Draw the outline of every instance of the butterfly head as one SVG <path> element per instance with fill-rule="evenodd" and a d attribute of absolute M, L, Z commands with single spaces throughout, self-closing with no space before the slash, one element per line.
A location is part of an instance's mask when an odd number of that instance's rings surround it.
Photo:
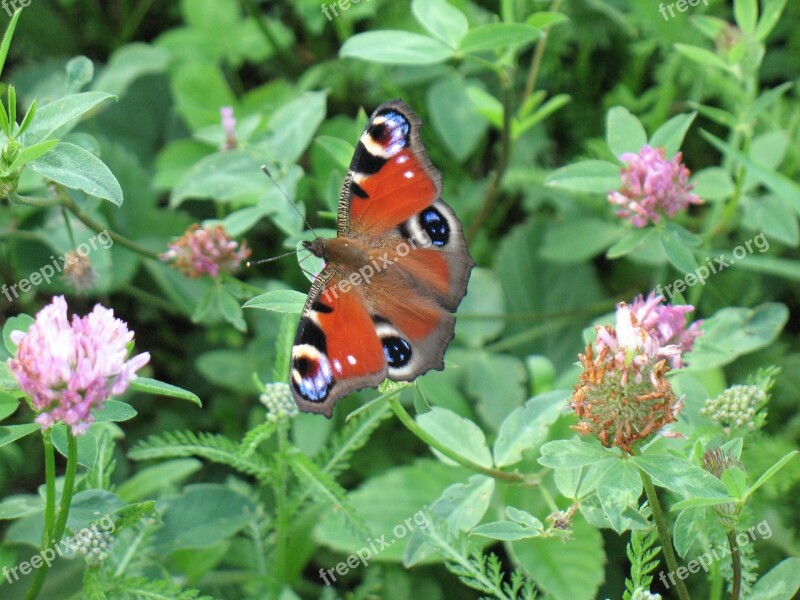
<path fill-rule="evenodd" d="M 327 239 L 318 237 L 312 241 L 303 241 L 302 244 L 304 248 L 312 253 L 315 257 L 326 259 L 327 249 Z"/>

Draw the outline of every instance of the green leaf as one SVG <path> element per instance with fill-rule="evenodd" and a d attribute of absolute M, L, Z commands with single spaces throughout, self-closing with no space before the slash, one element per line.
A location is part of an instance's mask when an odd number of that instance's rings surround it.
<path fill-rule="evenodd" d="M 495 431 L 511 411 L 522 405 L 526 397 L 526 374 L 524 364 L 517 356 L 483 351 L 471 352 L 465 355 L 450 354 L 465 369 L 466 379 L 466 388 L 471 395 L 478 399 L 477 410 L 482 419 Z"/>
<path fill-rule="evenodd" d="M 94 78 L 94 65 L 91 60 L 84 56 L 77 56 L 69 60 L 65 68 L 67 75 L 67 80 L 65 86 L 67 93 L 77 93 Z"/>
<path fill-rule="evenodd" d="M 470 530 L 470 536 L 475 535 L 503 541 L 515 541 L 523 539 L 533 538 L 541 536 L 542 532 L 542 528 L 525 527 L 519 523 L 512 521 L 500 521 L 482 524 Z"/>
<path fill-rule="evenodd" d="M 541 30 L 547 30 L 558 24 L 569 22 L 569 17 L 562 13 L 549 11 L 540 11 L 533 14 L 527 18 L 526 23 Z"/>
<path fill-rule="evenodd" d="M 11 332 L 18 331 L 27 332 L 29 328 L 34 322 L 34 318 L 26 314 L 21 314 L 16 316 L 10 317 L 6 320 L 3 326 L 3 337 L 5 346 L 10 355 L 16 355 L 17 351 L 17 346 L 11 339 Z"/>
<path fill-rule="evenodd" d="M 545 241 L 540 251 L 540 256 L 545 259 L 557 263 L 572 263 L 586 261 L 600 254 L 607 248 L 622 237 L 626 229 L 613 223 L 600 219 L 579 217 L 555 224 L 547 232 Z M 576 240 L 581 240 L 581 244 L 575 244 Z"/>
<path fill-rule="evenodd" d="M 331 156 L 339 167 L 344 171 L 348 169 L 355 150 L 354 146 L 349 142 L 337 137 L 322 135 L 315 138 L 314 142 L 326 151 L 327 154 Z"/>
<path fill-rule="evenodd" d="M 311 142 L 319 126 L 324 120 L 326 113 L 326 92 L 306 92 L 299 97 L 283 105 L 271 116 L 268 124 L 269 136 L 264 146 L 269 153 L 269 159 L 277 161 L 284 166 L 297 162 Z"/>
<path fill-rule="evenodd" d="M 666 122 L 657 129 L 650 138 L 648 145 L 654 148 L 663 147 L 667 158 L 670 159 L 679 151 L 688 130 L 698 113 L 694 112 L 689 114 L 683 114 L 677 115 Z"/>
<path fill-rule="evenodd" d="M 695 186 L 692 192 L 699 196 L 703 200 L 714 200 L 712 201 L 724 200 L 732 196 L 735 191 L 735 187 L 730 175 L 725 169 L 718 167 L 711 167 L 702 170 L 694 174 L 691 179 L 691 183 Z"/>
<path fill-rule="evenodd" d="M 82 435 L 75 436 L 77 444 L 77 460 L 78 464 L 89 469 L 93 467 L 97 459 L 98 453 L 98 444 L 97 439 L 91 429 Z M 68 457 L 68 427 L 63 423 L 57 423 L 52 429 L 52 437 L 53 443 L 57 451 L 64 457 Z"/>
<path fill-rule="evenodd" d="M 496 128 L 503 129 L 503 115 L 504 111 L 502 103 L 491 94 L 476 84 L 469 84 L 467 91 L 468 95 L 476 111 Z"/>
<path fill-rule="evenodd" d="M 19 8 L 14 13 L 4 34 L 2 42 L 0 45 L 0 73 L 2 73 L 10 46 L 15 30 L 23 9 Z"/>
<path fill-rule="evenodd" d="M 364 519 L 373 533 L 370 537 L 377 540 L 384 534 L 387 542 L 393 542 L 385 548 L 375 560 L 397 562 L 402 559 L 406 539 L 414 530 L 427 527 L 429 522 L 421 507 L 431 505 L 441 494 L 443 489 L 450 485 L 464 480 L 470 472 L 460 468 L 454 468 L 430 459 L 417 460 L 412 466 L 394 467 L 370 477 L 355 490 L 348 494 L 349 501 L 354 510 Z M 355 553 L 365 546 L 365 537 L 346 524 L 341 515 L 332 510 L 324 510 L 314 531 L 314 539 L 319 543 L 346 555 Z"/>
<path fill-rule="evenodd" d="M 726 487 L 730 495 L 738 499 L 744 499 L 747 491 L 747 477 L 744 471 L 738 467 L 734 466 L 731 466 L 722 473 L 720 479 Z"/>
<path fill-rule="evenodd" d="M 718 69 L 728 73 L 734 73 L 732 67 L 727 64 L 723 58 L 704 48 L 680 43 L 677 43 L 673 45 L 679 53 L 700 65 Z"/>
<path fill-rule="evenodd" d="M 228 214 L 221 222 L 226 232 L 230 237 L 235 238 L 241 237 L 251 229 L 263 218 L 268 215 L 270 211 L 264 206 L 261 205 L 257 206 L 253 206 L 240 209 Z"/>
<path fill-rule="evenodd" d="M 608 110 L 606 125 L 606 141 L 611 152 L 619 159 L 623 153 L 637 154 L 647 142 L 647 136 L 644 128 L 639 120 L 624 107 L 618 106 Z"/>
<path fill-rule="evenodd" d="M 468 31 L 469 25 L 466 17 L 462 12 L 444 0 L 413 0 L 411 8 L 416 19 L 428 32 L 454 50 L 458 48 L 459 44 Z"/>
<path fill-rule="evenodd" d="M 685 558 L 698 536 L 702 529 L 704 518 L 704 511 L 692 508 L 686 508 L 679 513 L 675 520 L 675 524 L 673 528 L 673 538 L 675 549 L 681 558 Z M 672 510 L 676 510 L 675 505 Z"/>
<path fill-rule="evenodd" d="M 169 460 L 144 468 L 133 475 L 119 485 L 116 490 L 119 497 L 128 503 L 140 501 L 151 497 L 155 497 L 166 489 L 176 486 L 201 469 L 203 465 L 199 460 L 191 458 Z"/>
<path fill-rule="evenodd" d="M 248 329 L 243 316 L 242 307 L 239 302 L 230 292 L 223 288 L 219 288 L 218 299 L 220 309 L 222 314 L 226 321 L 232 325 L 239 331 L 244 332 Z"/>
<path fill-rule="evenodd" d="M 6 392 L 0 391 L 0 421 L 1 421 L 15 413 L 19 406 L 21 399 L 14 396 Z"/>
<path fill-rule="evenodd" d="M 42 176 L 70 188 L 83 191 L 92 196 L 107 200 L 119 207 L 123 204 L 123 193 L 119 183 L 108 167 L 97 157 L 81 147 L 67 142 L 61 142 L 47 153 L 29 164 L 30 169 Z"/>
<path fill-rule="evenodd" d="M 756 582 L 748 596 L 748 600 L 791 600 L 797 598 L 797 594 L 800 589 L 800 558 L 792 557 L 780 562 Z"/>
<path fill-rule="evenodd" d="M 703 371 L 728 364 L 740 356 L 765 347 L 772 343 L 786 324 L 789 314 L 785 305 L 778 303 L 767 303 L 751 309 L 734 307 L 723 308 L 711 317 L 704 320 L 702 327 L 704 333 L 696 342 L 690 356 L 690 370 Z"/>
<path fill-rule="evenodd" d="M 749 174 L 779 196 L 790 203 L 795 211 L 800 215 L 800 186 L 789 178 L 751 159 L 710 133 L 701 130 L 701 135 L 724 154 L 744 165 Z"/>
<path fill-rule="evenodd" d="M 32 424 L 0 426 L 0 447 L 7 445 L 20 439 L 32 433 L 41 429 L 41 426 L 33 422 Z"/>
<path fill-rule="evenodd" d="M 504 318 L 506 312 L 505 307 L 505 300 L 501 284 L 494 273 L 489 269 L 475 267 L 471 274 L 467 293 L 462 302 L 459 309 L 459 317 L 456 322 L 455 336 L 466 346 L 472 348 L 480 348 L 487 342 L 498 337 L 505 327 Z"/>
<path fill-rule="evenodd" d="M 34 99 L 31 103 L 19 127 L 17 134 L 22 135 L 27 129 L 30 125 L 34 118 L 37 112 L 38 106 L 37 99 Z"/>
<path fill-rule="evenodd" d="M 626 512 L 627 508 L 638 508 L 638 500 L 642 493 L 642 484 L 641 477 L 634 464 L 629 461 L 615 461 L 611 468 L 604 472 L 597 484 L 597 495 L 606 518 L 611 528 L 619 534 L 627 528 L 629 524 Z"/>
<path fill-rule="evenodd" d="M 97 78 L 91 88 L 101 90 L 121 96 L 125 93 L 133 82 L 146 75 L 162 73 L 166 70 L 171 57 L 168 49 L 144 43 L 138 42 L 122 46 L 115 50 L 109 59 L 108 63 Z"/>
<path fill-rule="evenodd" d="M 793 450 L 781 458 L 764 473 L 747 491 L 747 496 L 751 495 L 771 478 L 791 460 L 800 453 L 796 450 Z"/>
<path fill-rule="evenodd" d="M 755 34 L 755 39 L 760 42 L 764 42 L 779 21 L 787 0 L 766 0 L 763 13 L 757 27 Z"/>
<path fill-rule="evenodd" d="M 663 248 L 670 263 L 679 271 L 685 274 L 694 272 L 698 266 L 696 259 L 691 249 L 686 246 L 682 240 L 667 229 L 664 228 L 660 230 L 660 238 Z"/>
<path fill-rule="evenodd" d="M 459 49 L 463 53 L 477 53 L 525 46 L 537 40 L 542 34 L 541 30 L 529 25 L 514 23 L 492 23 L 471 29 L 463 39 Z"/>
<path fill-rule="evenodd" d="M 448 486 L 431 506 L 429 510 L 432 516 L 442 518 L 451 533 L 465 532 L 476 526 L 483 518 L 489 508 L 495 488 L 495 479 L 484 475 L 472 475 L 466 484 L 462 483 L 455 483 Z"/>
<path fill-rule="evenodd" d="M 606 258 L 611 259 L 619 258 L 628 254 L 646 244 L 652 236 L 657 235 L 655 229 L 651 228 L 637 228 L 629 233 L 606 251 Z"/>
<path fill-rule="evenodd" d="M 174 109 L 178 112 L 192 131 L 196 131 L 205 126 L 218 125 L 220 121 L 220 106 L 235 106 L 236 98 L 229 85 L 224 74 L 219 66 L 204 62 L 195 62 L 184 63 L 170 78 L 175 105 Z"/>
<path fill-rule="evenodd" d="M 736 23 L 743 32 L 748 35 L 752 35 L 755 31 L 758 14 L 758 0 L 734 0 L 734 15 Z"/>
<path fill-rule="evenodd" d="M 510 542 L 514 556 L 526 573 L 532 577 L 548 598 L 576 600 L 591 600 L 603 596 L 599 594 L 600 585 L 604 580 L 604 565 L 607 560 L 603 548 L 603 537 L 598 529 L 588 524 L 582 516 L 577 516 L 573 523 L 573 529 L 569 539 L 560 536 L 540 537 Z"/>
<path fill-rule="evenodd" d="M 104 405 L 103 409 L 94 413 L 96 422 L 120 422 L 129 420 L 135 417 L 138 413 L 131 405 L 125 402 L 114 400 L 107 400 Z"/>
<path fill-rule="evenodd" d="M 221 540 L 232 537 L 255 519 L 256 508 L 250 499 L 223 485 L 217 484 L 199 484 L 188 486 L 178 495 L 167 498 L 163 503 L 161 510 L 163 526 L 154 533 L 152 541 L 158 551 L 165 555 L 181 548 L 199 548 L 211 546 Z"/>
<path fill-rule="evenodd" d="M 175 398 L 189 401 L 201 407 L 202 403 L 198 396 L 192 392 L 188 391 L 176 386 L 153 379 L 139 376 L 130 383 L 130 389 L 143 393 Z"/>
<path fill-rule="evenodd" d="M 606 194 L 620 187 L 621 183 L 620 174 L 621 167 L 608 161 L 596 160 L 586 160 L 565 166 L 550 173 L 545 180 L 546 185 L 582 192 L 594 192 Z"/>
<path fill-rule="evenodd" d="M 23 140 L 26 145 L 32 145 L 54 136 L 63 138 L 70 129 L 75 126 L 80 118 L 87 115 L 105 101 L 116 98 L 110 94 L 103 92 L 85 92 L 66 96 L 38 108 L 35 117 L 24 134 Z"/>
<path fill-rule="evenodd" d="M 458 415 L 450 410 L 439 407 L 434 407 L 427 413 L 417 415 L 416 421 L 425 431 L 435 437 L 439 443 L 445 447 L 477 464 L 488 468 L 492 468 L 492 457 L 483 432 L 475 423 Z M 445 463 L 453 465 L 457 463 L 433 450 L 436 455 Z"/>
<path fill-rule="evenodd" d="M 600 446 L 587 443 L 576 439 L 571 440 L 557 440 L 549 442 L 541 447 L 541 455 L 538 462 L 544 466 L 556 469 L 569 469 L 586 466 L 597 462 L 618 457 L 615 453 Z"/>
<path fill-rule="evenodd" d="M 24 148 L 7 170 L 13 171 L 22 167 L 44 155 L 57 145 L 60 140 L 56 139 L 50 139 Z"/>
<path fill-rule="evenodd" d="M 570 396 L 570 391 L 556 390 L 539 395 L 527 401 L 524 406 L 519 407 L 509 414 L 501 425 L 494 446 L 494 462 L 499 467 L 509 466 L 522 460 L 523 452 L 534 450 L 545 440 L 550 427 L 561 414 L 567 405 L 567 400 Z"/>
<path fill-rule="evenodd" d="M 790 205 L 781 198 L 775 195 L 766 195 L 759 198 L 749 198 L 743 204 L 743 226 L 751 231 L 760 232 L 765 235 L 767 239 L 775 240 L 794 247 L 800 242 L 800 229 L 798 225 L 798 217 L 793 212 Z"/>
<path fill-rule="evenodd" d="M 656 454 L 633 457 L 632 460 L 650 476 L 655 484 L 685 497 L 718 498 L 727 498 L 728 494 L 725 487 L 720 480 L 704 470 L 692 464 L 686 458 L 680 458 L 670 455 L 661 455 Z"/>
<path fill-rule="evenodd" d="M 427 103 L 432 124 L 446 148 L 461 164 L 473 153 L 477 146 L 485 137 L 489 124 L 478 112 L 470 96 L 468 86 L 464 78 L 456 74 L 451 74 L 441 78 L 430 87 L 427 94 Z"/>
<path fill-rule="evenodd" d="M 264 293 L 249 300 L 244 304 L 243 308 L 253 308 L 283 313 L 297 314 L 301 313 L 305 305 L 307 299 L 307 295 L 293 290 L 276 290 L 270 292 Z"/>
<path fill-rule="evenodd" d="M 231 202 L 253 204 L 273 186 L 261 170 L 262 160 L 245 150 L 232 150 L 225 152 L 218 152 L 207 156 L 199 160 L 186 172 L 173 189 L 170 196 L 170 207 L 177 207 L 185 200 L 193 198 L 213 199 L 217 202 Z"/>
<path fill-rule="evenodd" d="M 771 89 L 764 91 L 752 104 L 748 109 L 742 121 L 747 122 L 752 121 L 761 115 L 761 113 L 773 107 L 785 94 L 793 86 L 793 82 L 786 82 Z"/>
<path fill-rule="evenodd" d="M 340 49 L 339 56 L 343 58 L 355 58 L 376 63 L 410 65 L 425 65 L 445 62 L 453 56 L 455 52 L 440 41 L 421 35 L 404 31 L 386 30 L 384 31 L 373 31 L 357 34 L 347 39 Z"/>
<path fill-rule="evenodd" d="M 44 511 L 44 503 L 42 497 L 35 495 L 12 495 L 5 498 L 0 504 L 0 520 L 12 520 L 31 515 L 35 515 Z"/>

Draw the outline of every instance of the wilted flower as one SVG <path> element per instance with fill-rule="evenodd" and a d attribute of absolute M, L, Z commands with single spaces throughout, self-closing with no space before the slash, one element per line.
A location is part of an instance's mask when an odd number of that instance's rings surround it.
<path fill-rule="evenodd" d="M 97 275 L 87 254 L 79 250 L 71 251 L 65 254 L 65 265 L 63 271 L 63 278 L 78 292 L 85 292 L 92 288 L 97 278 Z"/>
<path fill-rule="evenodd" d="M 730 452 L 720 448 L 710 449 L 705 451 L 702 461 L 704 469 L 716 477 L 720 479 L 725 471 L 733 467 L 745 471 L 744 465 L 734 456 Z M 730 502 L 714 505 L 713 508 L 715 513 L 720 519 L 725 527 L 729 529 L 733 528 L 737 521 L 742 506 L 737 503 Z"/>
<path fill-rule="evenodd" d="M 580 421 L 575 428 L 583 434 L 593 434 L 607 447 L 615 446 L 630 453 L 636 441 L 644 439 L 675 420 L 682 405 L 665 376 L 670 369 L 666 361 L 680 360 L 681 347 L 674 344 L 663 345 L 654 333 L 643 326 L 627 304 L 623 302 L 617 306 L 616 328 L 596 326 L 596 339 L 579 358 L 584 370 L 573 394 L 572 405 Z"/>
<path fill-rule="evenodd" d="M 682 354 L 690 352 L 695 341 L 703 332 L 701 328 L 702 320 L 696 321 L 686 328 L 686 315 L 695 309 L 690 305 L 676 305 L 662 304 L 664 298 L 652 291 L 645 300 L 641 294 L 632 301 L 631 310 L 641 325 L 656 341 L 660 346 L 677 345 L 680 349 L 680 353 L 672 354 L 669 359 L 671 368 L 676 369 L 682 367 Z"/>
<path fill-rule="evenodd" d="M 32 407 L 38 414 L 36 421 L 45 429 L 57 422 L 63 422 L 70 426 L 73 434 L 82 435 L 94 421 L 91 409 L 101 409 L 108 398 L 122 394 L 136 376 L 136 372 L 149 361 L 150 353 L 142 353 L 128 359 L 128 346 L 134 335 L 123 321 L 114 318 L 113 311 L 97 304 L 91 313 L 81 318 L 74 314 L 70 323 L 67 317 L 67 305 L 63 296 L 57 296 L 36 315 L 36 319 L 27 332 L 13 331 L 10 339 L 19 346 L 16 358 L 10 359 L 8 363 L 21 388 L 30 398 Z"/>
<path fill-rule="evenodd" d="M 164 261 L 174 261 L 173 266 L 181 270 L 187 277 L 196 278 L 204 274 L 215 277 L 224 272 L 232 272 L 238 268 L 243 260 L 250 256 L 251 252 L 244 241 L 240 244 L 228 237 L 222 225 L 208 225 L 202 228 L 196 224 L 192 224 L 182 237 L 169 245 L 169 250 L 159 257 Z"/>
<path fill-rule="evenodd" d="M 261 403 L 267 408 L 267 421 L 276 422 L 288 419 L 298 414 L 298 409 L 291 393 L 289 385 L 281 382 L 282 383 L 269 383 L 265 385 L 265 389 L 260 398 Z"/>
<path fill-rule="evenodd" d="M 753 430 L 757 427 L 756 418 L 757 412 L 767 401 L 767 392 L 756 385 L 734 385 L 712 399 L 708 399 L 701 411 L 701 415 L 707 416 L 726 427 L 741 427 Z"/>
<path fill-rule="evenodd" d="M 679 151 L 671 161 L 666 159 L 664 149 L 644 146 L 638 154 L 624 153 L 620 158 L 627 165 L 621 170 L 622 186 L 620 190 L 609 193 L 608 199 L 611 204 L 621 207 L 617 212 L 618 216 L 630 219 L 634 226 L 640 228 L 645 227 L 649 222 L 658 223 L 662 214 L 672 217 L 680 210 L 685 209 L 691 204 L 701 204 L 702 200 L 697 195 L 690 193 L 694 186 L 687 181 L 691 171 L 681 162 L 682 155 Z"/>
<path fill-rule="evenodd" d="M 237 147 L 236 133 L 235 129 L 237 122 L 234 116 L 232 107 L 228 106 L 223 106 L 220 109 L 222 127 L 225 135 L 225 140 L 222 146 L 221 150 L 231 150 Z"/>

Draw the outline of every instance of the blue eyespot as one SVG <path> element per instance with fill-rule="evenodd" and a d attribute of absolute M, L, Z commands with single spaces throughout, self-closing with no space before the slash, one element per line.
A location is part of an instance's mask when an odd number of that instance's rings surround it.
<path fill-rule="evenodd" d="M 419 225 L 427 234 L 435 246 L 443 247 L 449 242 L 450 234 L 450 226 L 447 220 L 436 208 L 430 207 L 419 213 Z"/>
<path fill-rule="evenodd" d="M 384 353 L 389 367 L 394 368 L 400 368 L 408 364 L 411 359 L 412 351 L 411 347 L 408 341 L 396 336 L 390 336 L 382 339 Z"/>

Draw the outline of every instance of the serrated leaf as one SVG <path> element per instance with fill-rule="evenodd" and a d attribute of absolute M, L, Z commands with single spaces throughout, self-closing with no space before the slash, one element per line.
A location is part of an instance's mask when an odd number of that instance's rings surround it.
<path fill-rule="evenodd" d="M 557 440 L 549 442 L 541 447 L 541 455 L 538 461 L 541 465 L 557 469 L 564 468 L 572 469 L 617 457 L 614 453 L 599 446 L 573 439 L 574 440 Z"/>

